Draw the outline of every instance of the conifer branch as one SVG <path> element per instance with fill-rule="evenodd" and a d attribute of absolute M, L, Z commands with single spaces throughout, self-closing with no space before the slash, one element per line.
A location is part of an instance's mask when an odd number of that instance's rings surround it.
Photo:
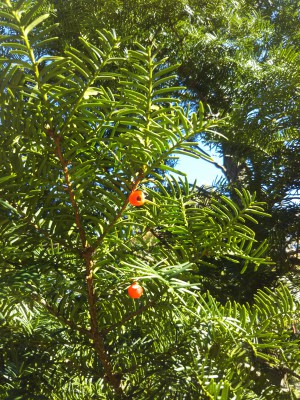
<path fill-rule="evenodd" d="M 121 217 L 127 206 L 129 202 L 129 198 L 127 197 L 123 205 L 119 211 L 116 215 L 114 219 L 106 228 L 102 234 L 93 246 L 93 250 L 94 250 L 99 247 L 105 238 L 110 232 L 114 226 L 118 221 Z M 131 191 L 137 190 L 136 189 L 142 180 L 145 176 L 145 170 L 141 169 L 131 189 Z"/>
<path fill-rule="evenodd" d="M 74 213 L 75 217 L 75 222 L 78 229 L 81 241 L 82 247 L 84 249 L 86 248 L 87 244 L 85 232 L 81 222 L 78 205 L 75 199 L 75 196 L 70 177 L 68 165 L 68 161 L 64 157 L 62 152 L 61 145 L 62 135 L 55 135 L 53 131 L 49 129 L 45 132 L 52 138 L 55 144 L 55 153 L 59 160 L 63 170 L 69 196 Z"/>
<path fill-rule="evenodd" d="M 101 335 L 105 335 L 114 329 L 125 324 L 127 322 L 134 318 L 134 317 L 139 315 L 157 303 L 157 300 L 154 300 L 141 307 L 135 311 L 125 316 L 123 319 L 116 323 L 109 326 L 109 327 L 102 329 L 101 333 L 103 334 Z"/>
<path fill-rule="evenodd" d="M 90 331 L 89 330 L 77 325 L 73 321 L 68 319 L 61 315 L 57 309 L 51 305 L 44 299 L 40 296 L 38 294 L 34 293 L 32 297 L 37 303 L 41 305 L 52 315 L 65 325 L 69 326 L 71 329 L 76 331 L 86 336 L 91 337 Z"/>
<path fill-rule="evenodd" d="M 78 205 L 75 199 L 75 196 L 70 177 L 68 165 L 68 161 L 64 158 L 61 146 L 62 135 L 55 135 L 53 131 L 47 130 L 48 136 L 52 138 L 55 144 L 55 153 L 59 160 L 64 173 L 65 180 L 71 203 L 74 213 L 76 225 L 78 229 L 82 247 L 81 256 L 85 264 L 86 272 L 87 294 L 90 318 L 91 328 L 88 334 L 92 340 L 95 349 L 102 364 L 106 374 L 108 382 L 112 385 L 117 394 L 122 395 L 122 390 L 120 386 L 120 378 L 113 373 L 113 369 L 108 356 L 106 349 L 105 350 L 104 338 L 99 331 L 98 326 L 98 322 L 96 302 L 96 297 L 94 288 L 93 273 L 93 263 L 92 256 L 95 250 L 95 249 L 88 244 L 85 231 L 81 221 Z"/>
<path fill-rule="evenodd" d="M 86 268 L 86 276 L 88 295 L 89 310 L 91 322 L 91 331 L 90 331 L 93 342 L 94 347 L 104 368 L 107 378 L 109 382 L 114 388 L 117 394 L 122 395 L 123 392 L 120 386 L 120 377 L 113 373 L 113 369 L 108 357 L 105 347 L 104 342 L 104 336 L 99 332 L 98 323 L 96 302 L 96 298 L 94 289 L 93 274 L 93 266 L 92 255 L 94 250 L 89 246 L 83 254 L 85 262 Z"/>

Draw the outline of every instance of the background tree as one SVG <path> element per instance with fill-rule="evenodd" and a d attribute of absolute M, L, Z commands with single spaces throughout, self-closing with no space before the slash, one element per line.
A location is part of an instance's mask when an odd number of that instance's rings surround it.
<path fill-rule="evenodd" d="M 269 284 L 293 268 L 296 258 L 289 258 L 286 237 L 292 235 L 294 222 L 298 221 L 299 179 L 298 169 L 299 115 L 299 37 L 297 27 L 299 23 L 299 1 L 254 2 L 238 1 L 173 1 L 118 1 L 101 5 L 88 1 L 70 1 L 68 13 L 63 1 L 54 2 L 61 23 L 58 34 L 65 39 L 60 43 L 63 47 L 76 42 L 79 34 L 86 34 L 90 39 L 94 35 L 90 27 L 113 27 L 131 42 L 137 39 L 160 44 L 173 62 L 180 62 L 179 74 L 180 80 L 188 89 L 182 98 L 197 104 L 200 99 L 205 107 L 210 106 L 215 116 L 227 116 L 228 124 L 218 128 L 227 138 L 215 138 L 202 132 L 202 140 L 220 153 L 224 160 L 222 170 L 226 178 L 221 180 L 218 186 L 235 199 L 234 188 L 245 186 L 252 192 L 256 192 L 259 200 L 265 201 L 272 218 L 255 233 L 262 239 L 268 238 L 271 248 L 278 250 L 270 252 L 277 267 L 269 277 Z M 270 235 L 285 218 L 285 207 L 294 209 L 290 227 L 286 226 L 286 232 L 278 243 L 279 236 Z M 77 24 L 73 20 L 73 12 L 78 13 Z"/>
<path fill-rule="evenodd" d="M 154 45 L 126 45 L 111 31 L 99 31 L 93 41 L 81 36 L 79 48 L 68 46 L 64 54 L 58 47 L 50 49 L 52 25 L 44 2 L 6 1 L 1 6 L 1 21 L 5 34 L 2 38 L 9 54 L 1 59 L 0 135 L 2 156 L 0 185 L 1 301 L 1 396 L 6 399 L 27 398 L 73 399 L 78 398 L 187 398 L 257 399 L 290 398 L 294 391 L 285 383 L 298 378 L 299 352 L 298 322 L 300 306 L 286 286 L 258 291 L 250 303 L 242 304 L 224 296 L 221 302 L 206 290 L 212 279 L 205 274 L 209 268 L 228 278 L 228 265 L 236 266 L 235 275 L 270 264 L 264 255 L 267 246 L 264 241 L 257 242 L 251 225 L 265 217 L 263 206 L 247 189 L 235 190 L 237 202 L 221 194 L 206 198 L 184 179 L 176 179 L 159 172 L 175 172 L 169 161 L 180 154 L 208 158 L 195 144 L 194 138 L 200 133 L 217 141 L 218 121 L 205 117 L 202 102 L 191 110 L 182 106 L 173 66 Z M 129 195 L 137 189 L 143 190 L 149 200 L 141 208 L 129 204 Z M 125 291 L 133 280 L 144 286 L 144 295 L 138 300 L 131 299 Z M 221 281 L 216 293 L 223 291 Z"/>

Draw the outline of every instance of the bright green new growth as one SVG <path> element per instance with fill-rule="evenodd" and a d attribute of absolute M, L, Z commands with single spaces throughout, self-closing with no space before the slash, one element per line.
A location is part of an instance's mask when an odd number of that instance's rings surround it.
<path fill-rule="evenodd" d="M 291 327 L 299 314 L 299 306 L 284 285 L 275 290 L 260 290 L 251 306 L 229 301 L 223 306 L 208 292 L 202 293 L 201 267 L 219 268 L 223 259 L 235 263 L 238 273 L 269 263 L 264 257 L 265 243 L 257 243 L 250 225 L 264 214 L 262 206 L 247 190 L 237 191 L 238 205 L 223 195 L 202 199 L 195 186 L 189 185 L 187 179 L 170 177 L 163 172 L 180 172 L 171 167 L 174 157 L 184 153 L 197 158 L 208 158 L 196 145 L 195 138 L 198 133 L 206 131 L 218 136 L 216 123 L 205 119 L 202 103 L 193 114 L 182 107 L 176 93 L 184 89 L 175 84 L 174 67 L 153 48 L 136 44 L 136 48 L 121 52 L 119 38 L 112 32 L 99 32 L 98 43 L 90 43 L 81 37 L 81 49 L 70 48 L 63 56 L 41 54 L 40 49 L 53 39 L 51 33 L 55 27 L 47 24 L 48 14 L 41 14 L 39 3 L 31 8 L 31 1 L 0 2 L 1 23 L 8 32 L 1 38 L 9 54 L 1 60 L 0 130 L 0 233 L 1 259 L 0 308 L 1 362 L 0 395 L 8 399 L 24 398 L 83 399 L 99 398 L 186 399 L 255 399 L 274 398 L 279 392 L 278 386 L 267 380 L 269 368 L 291 373 L 299 362 L 298 342 L 292 338 Z M 128 194 L 138 187 L 145 191 L 151 202 L 140 208 L 128 205 Z M 146 291 L 139 301 L 132 301 L 125 292 L 133 279 L 140 281 Z"/>

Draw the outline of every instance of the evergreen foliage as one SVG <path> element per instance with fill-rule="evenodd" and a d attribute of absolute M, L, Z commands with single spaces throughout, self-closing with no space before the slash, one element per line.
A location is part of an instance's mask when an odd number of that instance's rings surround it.
<path fill-rule="evenodd" d="M 69 47 L 64 53 L 46 54 L 57 25 L 50 23 L 48 8 L 43 1 L 6 0 L 0 3 L 3 48 L 7 49 L 1 60 L 0 123 L 1 174 L 0 179 L 0 304 L 0 396 L 4 399 L 207 399 L 279 399 L 296 398 L 289 384 L 291 378 L 299 378 L 299 304 L 284 284 L 276 288 L 259 290 L 251 303 L 240 303 L 229 297 L 221 300 L 205 289 L 210 280 L 203 272 L 209 270 L 225 275 L 228 262 L 237 275 L 255 269 L 269 269 L 270 260 L 265 257 L 266 243 L 257 241 L 252 226 L 267 218 L 262 204 L 246 189 L 236 191 L 237 201 L 217 194 L 205 198 L 184 178 L 174 178 L 174 160 L 181 154 L 210 160 L 196 144 L 195 137 L 201 132 L 220 139 L 217 121 L 205 117 L 202 102 L 193 111 L 183 106 L 178 94 L 185 89 L 177 84 L 175 71 L 178 66 L 161 57 L 155 45 L 147 46 L 137 43 L 129 48 L 123 46 L 114 31 L 101 30 L 93 42 L 82 36 L 79 47 Z M 141 207 L 130 206 L 128 196 L 138 188 L 146 193 L 148 201 Z M 144 295 L 138 300 L 130 299 L 125 290 L 135 280 L 144 287 Z M 282 379 L 289 383 L 282 388 Z"/>
<path fill-rule="evenodd" d="M 218 115 L 226 115 L 228 123 L 218 128 L 226 135 L 226 140 L 203 133 L 202 138 L 223 157 L 223 166 L 217 165 L 225 176 L 216 181 L 215 185 L 221 190 L 235 198 L 234 189 L 245 187 L 256 194 L 258 200 L 266 202 L 267 211 L 273 215 L 264 225 L 254 229 L 261 239 L 268 239 L 271 248 L 282 249 L 270 253 L 277 266 L 269 277 L 269 285 L 289 269 L 294 269 L 295 257 L 291 258 L 287 249 L 289 242 L 280 240 L 273 233 L 278 225 L 286 224 L 285 216 L 293 207 L 294 217 L 286 230 L 288 238 L 294 233 L 294 219 L 298 220 L 299 206 L 295 205 L 299 198 L 299 77 L 299 0 L 265 0 L 254 2 L 242 0 L 235 1 L 227 0 L 169 0 L 163 2 L 159 0 L 118 0 L 101 3 L 90 0 L 69 0 L 68 5 L 62 0 L 49 1 L 44 3 L 54 6 L 60 23 L 57 33 L 61 40 L 47 48 L 51 52 L 73 45 L 80 46 L 77 36 L 84 34 L 93 41 L 95 29 L 112 27 L 130 43 L 136 40 L 159 44 L 174 63 L 179 61 L 181 65 L 178 70 L 179 78 L 187 87 L 182 99 L 192 100 L 193 105 L 202 100 L 204 108 L 213 110 L 212 118 Z"/>

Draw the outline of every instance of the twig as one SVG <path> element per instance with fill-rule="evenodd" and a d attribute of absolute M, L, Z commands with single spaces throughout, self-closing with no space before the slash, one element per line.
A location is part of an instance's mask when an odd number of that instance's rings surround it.
<path fill-rule="evenodd" d="M 123 205 L 113 220 L 106 228 L 102 234 L 98 239 L 93 246 L 93 249 L 95 249 L 99 247 L 99 246 L 103 241 L 107 235 L 118 221 L 121 217 L 127 206 L 129 202 L 129 198 L 127 197 Z M 131 189 L 132 191 L 136 190 L 137 187 L 145 175 L 145 172 L 141 169 L 136 180 L 135 181 Z"/>
<path fill-rule="evenodd" d="M 77 331 L 82 334 L 91 338 L 91 334 L 90 330 L 84 328 L 77 325 L 72 321 L 65 318 L 64 316 L 60 315 L 58 310 L 47 302 L 47 301 L 37 294 L 35 292 L 32 296 L 32 297 L 36 302 L 44 307 L 50 314 L 54 316 L 58 319 L 64 324 Z"/>
<path fill-rule="evenodd" d="M 140 314 L 152 306 L 158 301 L 156 300 L 154 300 L 141 307 L 137 310 L 127 315 L 118 322 L 109 326 L 109 327 L 102 329 L 101 332 L 102 335 L 105 335 L 117 327 L 120 326 L 124 325 L 125 323 L 129 321 L 136 316 Z"/>

